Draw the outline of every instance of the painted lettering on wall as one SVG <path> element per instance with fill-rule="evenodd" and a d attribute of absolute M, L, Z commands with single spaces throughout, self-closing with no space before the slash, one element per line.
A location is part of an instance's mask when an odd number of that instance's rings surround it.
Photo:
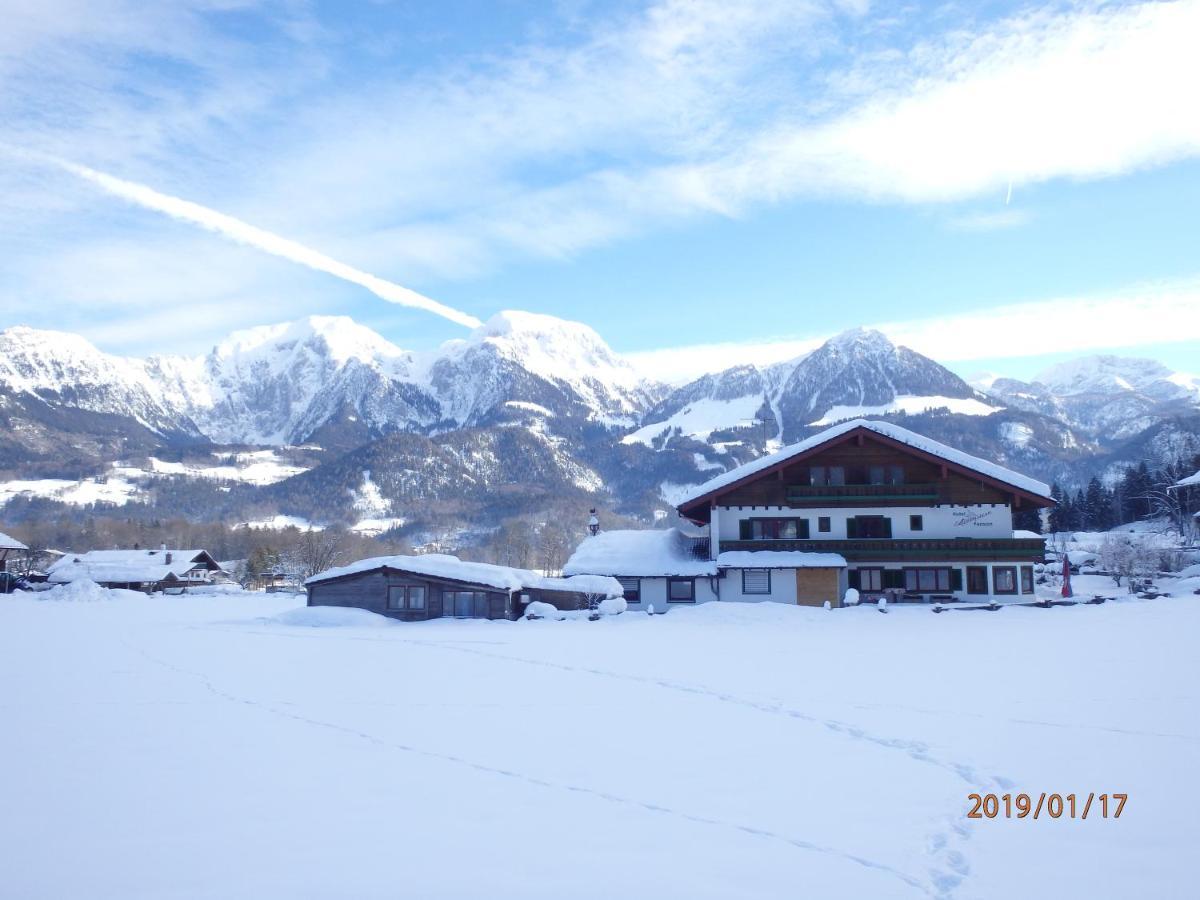
<path fill-rule="evenodd" d="M 955 528 L 975 527 L 980 528 L 990 528 L 994 526 L 993 517 L 994 510 L 953 510 L 953 524 Z"/>

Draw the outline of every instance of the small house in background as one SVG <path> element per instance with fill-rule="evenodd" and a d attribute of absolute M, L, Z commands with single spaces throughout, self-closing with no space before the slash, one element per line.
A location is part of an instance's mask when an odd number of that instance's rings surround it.
<path fill-rule="evenodd" d="M 27 546 L 6 534 L 0 532 L 0 593 L 10 593 L 16 580 L 15 574 L 9 571 L 9 558 L 29 551 Z"/>
<path fill-rule="evenodd" d="M 90 580 L 104 587 L 146 591 L 182 591 L 188 588 L 210 584 L 223 573 L 218 563 L 206 550 L 179 550 L 162 547 L 156 550 L 107 550 L 65 555 L 48 569 L 48 581 L 53 584 L 64 584 L 82 580 Z"/>
<path fill-rule="evenodd" d="M 359 608 L 406 621 L 447 618 L 519 619 L 530 602 L 541 601 L 562 609 L 584 609 L 601 600 L 622 595 L 622 588 L 614 579 L 601 577 L 546 577 L 532 571 L 483 563 L 462 561 L 451 555 L 423 554 L 371 558 L 321 573 L 307 580 L 308 606 L 334 606 Z"/>

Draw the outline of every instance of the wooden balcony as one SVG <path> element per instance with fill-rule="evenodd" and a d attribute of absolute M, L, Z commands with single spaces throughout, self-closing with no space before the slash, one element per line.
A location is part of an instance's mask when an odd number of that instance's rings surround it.
<path fill-rule="evenodd" d="M 777 540 L 720 540 L 720 551 L 794 551 L 841 554 L 848 562 L 874 561 L 893 562 L 948 560 L 1010 561 L 1042 562 L 1045 551 L 1045 543 L 1042 539 L 1016 538 L 1002 539 L 947 538 L 941 539 Z"/>
<path fill-rule="evenodd" d="M 846 503 L 888 501 L 929 501 L 938 499 L 939 495 L 938 486 L 934 484 L 903 484 L 857 485 L 788 485 L 786 495 L 788 501 L 807 504 L 818 503 Z"/>

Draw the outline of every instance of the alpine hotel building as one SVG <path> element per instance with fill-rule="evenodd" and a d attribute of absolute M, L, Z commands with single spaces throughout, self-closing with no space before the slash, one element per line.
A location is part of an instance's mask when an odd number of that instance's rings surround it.
<path fill-rule="evenodd" d="M 1052 506 L 1049 486 L 887 422 L 860 420 L 847 422 L 717 477 L 689 491 L 676 505 L 681 516 L 700 526 L 699 537 L 635 531 L 605 533 L 586 539 L 568 564 L 566 573 L 611 575 L 620 579 L 634 608 L 654 602 L 656 609 L 709 600 L 773 600 L 790 603 L 839 606 L 848 588 L 856 588 L 865 601 L 885 595 L 894 600 L 945 601 L 1011 597 L 1034 593 L 1034 565 L 1044 560 L 1044 539 L 1033 532 L 1014 532 L 1013 512 Z"/>

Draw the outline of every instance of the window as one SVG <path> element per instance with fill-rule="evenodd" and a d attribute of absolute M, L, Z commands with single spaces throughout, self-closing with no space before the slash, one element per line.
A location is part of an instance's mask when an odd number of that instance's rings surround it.
<path fill-rule="evenodd" d="M 910 530 L 915 531 L 923 531 L 923 515 L 918 515 L 910 515 Z"/>
<path fill-rule="evenodd" d="M 827 516 L 818 517 L 818 532 L 827 533 L 831 532 L 831 518 Z"/>
<path fill-rule="evenodd" d="M 628 604 L 640 603 L 640 579 L 636 578 L 621 577 L 617 579 L 621 586 L 624 592 L 624 598 Z"/>
<path fill-rule="evenodd" d="M 988 589 L 987 568 L 982 566 L 967 566 L 967 590 L 969 594 L 988 594 Z"/>
<path fill-rule="evenodd" d="M 444 616 L 462 618 L 488 618 L 488 595 L 484 592 L 462 591 L 443 591 Z"/>
<path fill-rule="evenodd" d="M 812 466 L 810 470 L 810 484 L 817 486 L 842 485 L 846 484 L 844 467 L 838 466 Z"/>
<path fill-rule="evenodd" d="M 769 595 L 771 591 L 771 574 L 769 569 L 742 569 L 742 593 L 749 595 Z"/>
<path fill-rule="evenodd" d="M 673 578 L 668 580 L 668 602 L 685 603 L 695 603 L 694 579 L 677 579 Z"/>
<path fill-rule="evenodd" d="M 809 525 L 807 519 L 789 518 L 755 518 L 741 520 L 739 526 L 741 540 L 786 540 L 805 539 L 809 538 Z"/>
<path fill-rule="evenodd" d="M 904 470 L 902 466 L 888 466 L 888 484 L 897 485 L 902 485 L 905 483 Z"/>
<path fill-rule="evenodd" d="M 858 570 L 859 578 L 859 589 L 863 591 L 874 592 L 878 592 L 883 590 L 883 569 L 879 568 L 863 568 Z"/>
<path fill-rule="evenodd" d="M 871 466 L 868 470 L 868 484 L 873 485 L 881 485 L 885 484 L 885 466 Z"/>
<path fill-rule="evenodd" d="M 424 586 L 412 585 L 391 585 L 388 589 L 387 607 L 391 610 L 424 610 L 426 606 L 426 590 Z"/>
<path fill-rule="evenodd" d="M 905 589 L 910 592 L 919 593 L 948 592 L 951 590 L 952 577 L 950 568 L 909 568 L 905 570 Z"/>
<path fill-rule="evenodd" d="M 1032 566 L 1022 566 L 1020 569 L 1020 589 L 1022 594 L 1030 594 L 1034 593 L 1034 572 Z"/>
<path fill-rule="evenodd" d="M 1016 567 L 993 567 L 993 592 L 997 594 L 1017 594 Z"/>
<path fill-rule="evenodd" d="M 866 539 L 892 538 L 891 519 L 883 516 L 856 516 L 847 519 L 847 537 L 853 539 Z"/>

